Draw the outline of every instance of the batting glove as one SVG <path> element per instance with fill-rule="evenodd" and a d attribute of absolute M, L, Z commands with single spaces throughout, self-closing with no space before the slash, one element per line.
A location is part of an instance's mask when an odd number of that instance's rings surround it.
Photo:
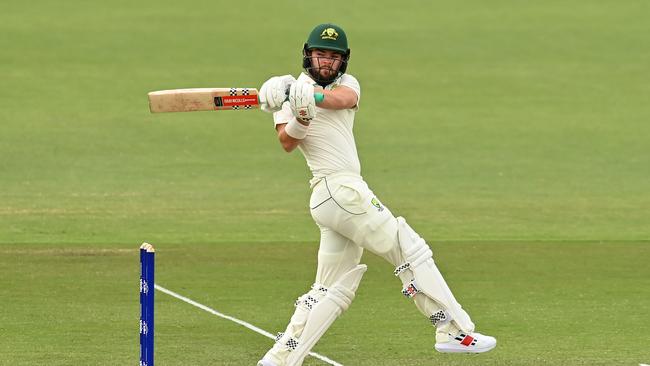
<path fill-rule="evenodd" d="M 264 83 L 260 89 L 259 96 L 261 107 L 262 110 L 266 112 L 271 113 L 281 110 L 283 104 L 286 99 L 286 93 L 290 85 L 297 80 L 291 75 L 285 75 L 283 76 L 276 76 L 271 78 Z"/>
<path fill-rule="evenodd" d="M 314 96 L 314 85 L 304 81 L 302 82 L 296 82 L 292 84 L 289 90 L 289 101 L 292 113 L 295 117 L 305 121 L 311 121 L 316 115 L 316 108 Z"/>

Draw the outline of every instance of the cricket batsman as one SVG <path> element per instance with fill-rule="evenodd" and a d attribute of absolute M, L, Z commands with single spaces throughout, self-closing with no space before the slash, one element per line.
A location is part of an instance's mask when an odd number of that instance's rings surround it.
<path fill-rule="evenodd" d="M 395 216 L 372 192 L 362 177 L 353 131 L 355 114 L 359 109 L 361 92 L 360 85 L 356 78 L 346 72 L 350 55 L 346 34 L 342 28 L 333 24 L 320 24 L 312 30 L 303 48 L 303 71 L 297 79 L 290 75 L 272 77 L 262 85 L 259 96 L 262 110 L 272 113 L 279 141 L 285 151 L 290 152 L 297 148 L 304 156 L 313 176 L 310 182 L 312 192 L 309 205 L 311 214 L 321 233 L 315 282 L 295 303 L 295 311 L 285 331 L 278 334 L 274 345 L 256 365 L 261 366 L 299 366 L 312 348 L 332 324 L 351 304 L 363 275 L 367 267 L 360 262 L 364 248 L 382 257 L 395 267 L 394 273 L 402 282 L 401 294 L 413 300 L 417 308 L 435 327 L 435 350 L 446 353 L 480 353 L 489 351 L 496 346 L 496 339 L 476 332 L 473 321 L 456 299 L 435 264 L 430 247 L 409 225 L 404 218 Z M 324 99 L 316 103 L 314 93 L 323 93 Z"/>

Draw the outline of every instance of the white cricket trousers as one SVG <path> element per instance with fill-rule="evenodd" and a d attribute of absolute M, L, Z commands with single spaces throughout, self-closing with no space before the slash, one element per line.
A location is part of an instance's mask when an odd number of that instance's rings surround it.
<path fill-rule="evenodd" d="M 352 174 L 335 174 L 324 178 L 314 185 L 310 201 L 310 209 L 313 219 L 319 227 L 321 232 L 316 282 L 328 287 L 335 283 L 340 276 L 349 271 L 359 264 L 364 248 L 372 252 L 385 258 L 394 266 L 401 265 L 402 257 L 399 251 L 397 235 L 398 231 L 397 219 L 393 216 L 389 209 L 381 203 L 360 176 Z"/>

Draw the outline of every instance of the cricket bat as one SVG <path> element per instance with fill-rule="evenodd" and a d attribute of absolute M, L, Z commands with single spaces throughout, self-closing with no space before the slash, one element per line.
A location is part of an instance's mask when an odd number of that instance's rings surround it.
<path fill-rule="evenodd" d="M 192 89 L 178 89 L 155 91 L 148 93 L 149 104 L 151 113 L 170 112 L 180 112 L 222 110 L 247 110 L 258 109 L 260 105 L 257 88 L 194 88 Z M 315 98 L 316 102 L 321 102 L 324 98 L 323 93 L 316 93 Z"/>

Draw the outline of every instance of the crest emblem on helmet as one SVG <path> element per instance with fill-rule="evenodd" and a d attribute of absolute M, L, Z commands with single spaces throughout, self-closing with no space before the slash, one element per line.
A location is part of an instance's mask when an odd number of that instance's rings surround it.
<path fill-rule="evenodd" d="M 321 36 L 321 39 L 337 40 L 337 39 L 339 35 L 335 29 L 333 28 L 328 28 L 324 29 L 320 36 Z"/>

